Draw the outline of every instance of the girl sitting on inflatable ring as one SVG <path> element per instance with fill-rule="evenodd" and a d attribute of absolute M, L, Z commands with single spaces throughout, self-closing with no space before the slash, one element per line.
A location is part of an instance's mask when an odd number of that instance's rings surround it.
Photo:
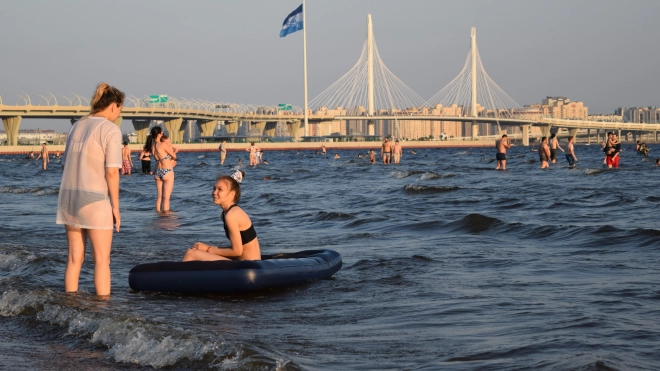
<path fill-rule="evenodd" d="M 240 170 L 230 176 L 222 176 L 218 177 L 213 189 L 212 195 L 214 204 L 221 206 L 223 211 L 221 216 L 224 224 L 225 234 L 232 244 L 228 247 L 211 246 L 201 242 L 196 242 L 184 255 L 182 261 L 202 261 L 225 260 L 261 260 L 261 254 L 256 232 L 248 215 L 238 205 L 241 193 L 239 181 L 245 175 Z"/>

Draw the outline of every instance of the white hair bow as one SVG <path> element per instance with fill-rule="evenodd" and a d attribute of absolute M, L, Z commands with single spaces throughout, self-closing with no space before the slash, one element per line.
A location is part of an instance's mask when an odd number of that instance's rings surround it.
<path fill-rule="evenodd" d="M 231 177 L 239 183 L 241 183 L 243 178 L 243 177 L 240 171 L 238 170 L 231 175 Z"/>

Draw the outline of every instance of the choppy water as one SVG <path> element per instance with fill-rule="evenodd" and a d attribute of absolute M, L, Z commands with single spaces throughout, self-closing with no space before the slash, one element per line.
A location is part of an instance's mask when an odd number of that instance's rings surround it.
<path fill-rule="evenodd" d="M 405 154 L 401 165 L 382 166 L 355 159 L 357 151 L 340 151 L 340 160 L 304 152 L 267 152 L 268 165 L 245 169 L 242 205 L 253 219 L 264 253 L 330 248 L 341 252 L 345 266 L 331 279 L 247 295 L 195 296 L 135 293 L 128 288 L 127 271 L 138 263 L 180 259 L 185 249 L 197 240 L 221 243 L 224 239 L 219 208 L 211 204 L 210 193 L 216 175 L 231 172 L 239 154 L 229 153 L 230 166 L 219 167 L 217 153 L 179 155 L 171 215 L 161 216 L 154 211 L 155 189 L 152 177 L 138 174 L 121 178 L 122 229 L 114 238 L 112 257 L 113 293 L 110 302 L 95 301 L 93 294 L 91 255 L 87 255 L 78 295 L 64 295 L 62 285 L 67 249 L 63 227 L 54 223 L 60 172 L 54 162 L 47 171 L 20 156 L 0 156 L 0 369 L 230 369 L 325 370 L 329 369 L 502 370 L 656 370 L 660 361 L 660 221 L 658 212 L 660 171 L 650 158 L 639 157 L 628 147 L 619 170 L 604 170 L 598 146 L 578 146 L 579 167 L 569 170 L 563 160 L 548 170 L 540 170 L 536 154 L 521 146 L 511 149 L 507 172 L 495 172 L 493 149 L 419 149 L 417 155 Z"/>

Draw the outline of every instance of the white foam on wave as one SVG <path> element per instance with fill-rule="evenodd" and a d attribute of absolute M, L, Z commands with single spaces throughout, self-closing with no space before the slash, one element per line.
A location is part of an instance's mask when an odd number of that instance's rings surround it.
<path fill-rule="evenodd" d="M 25 194 L 32 193 L 36 196 L 41 196 L 45 195 L 58 194 L 59 190 L 58 188 L 38 187 L 31 188 L 11 186 L 4 186 L 0 188 L 0 193 Z"/>
<path fill-rule="evenodd" d="M 27 264 L 35 260 L 37 256 L 33 254 L 20 251 L 19 250 L 8 253 L 0 253 L 0 270 L 5 270 L 9 271 L 14 270 Z"/>
<path fill-rule="evenodd" d="M 15 290 L 10 290 L 3 293 L 0 299 L 0 315 L 7 317 L 35 313 L 37 320 L 66 328 L 69 335 L 89 339 L 92 343 L 108 347 L 108 355 L 117 362 L 123 362 L 158 368 L 171 366 L 182 361 L 189 362 L 210 361 L 212 365 L 219 366 L 225 369 L 239 369 L 250 366 L 252 358 L 244 355 L 239 346 L 225 340 L 214 334 L 200 334 L 194 327 L 189 330 L 161 323 L 153 323 L 135 315 L 110 315 L 105 311 L 96 311 L 93 304 L 88 307 L 84 302 L 73 299 L 78 303 L 73 306 L 62 305 L 63 297 L 46 290 L 21 293 Z M 272 358 L 272 362 L 279 369 L 291 361 Z M 264 355 L 260 355 L 259 359 L 264 360 Z M 82 304 L 86 307 L 74 306 Z"/>

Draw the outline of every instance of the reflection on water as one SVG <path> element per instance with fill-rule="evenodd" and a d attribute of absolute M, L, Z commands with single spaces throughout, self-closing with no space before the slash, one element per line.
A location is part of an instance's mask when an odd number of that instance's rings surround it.
<path fill-rule="evenodd" d="M 152 218 L 149 227 L 153 229 L 162 230 L 172 231 L 180 227 L 181 223 L 181 218 L 176 212 L 171 210 L 167 211 L 161 211 L 159 212 L 154 210 L 157 215 Z"/>

